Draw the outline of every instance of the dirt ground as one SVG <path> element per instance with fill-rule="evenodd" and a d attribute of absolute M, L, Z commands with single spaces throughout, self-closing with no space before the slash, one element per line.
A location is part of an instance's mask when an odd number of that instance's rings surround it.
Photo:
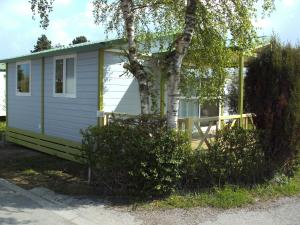
<path fill-rule="evenodd" d="M 87 172 L 86 168 L 79 164 L 61 159 L 16 145 L 12 144 L 7 144 L 3 147 L 0 146 L 0 177 L 1 177 L 25 189 L 31 189 L 35 187 L 45 187 L 62 194 L 75 195 L 80 195 L 93 194 L 94 190 L 87 183 Z"/>

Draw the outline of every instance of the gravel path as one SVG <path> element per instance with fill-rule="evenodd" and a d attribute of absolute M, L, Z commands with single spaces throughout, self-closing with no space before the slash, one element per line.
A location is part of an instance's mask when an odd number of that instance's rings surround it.
<path fill-rule="evenodd" d="M 145 212 L 136 212 L 133 214 L 138 220 L 142 220 L 144 225 L 300 225 L 300 196 L 292 198 L 284 198 L 271 202 L 259 203 L 253 206 L 241 209 L 219 210 L 211 208 L 196 208 L 187 210 L 181 209 L 176 209 L 157 211 Z"/>

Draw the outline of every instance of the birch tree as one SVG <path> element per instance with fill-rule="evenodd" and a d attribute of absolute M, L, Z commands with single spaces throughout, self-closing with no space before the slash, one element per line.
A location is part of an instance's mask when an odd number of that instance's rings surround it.
<path fill-rule="evenodd" d="M 225 67 L 229 64 L 232 57 L 233 51 L 229 50 L 228 46 L 241 50 L 252 48 L 256 38 L 256 30 L 252 23 L 253 19 L 258 18 L 257 7 L 262 9 L 261 15 L 266 15 L 274 9 L 274 0 L 151 0 L 93 0 L 95 22 L 104 25 L 107 33 L 116 33 L 119 38 L 124 38 L 127 42 L 127 50 L 128 62 L 123 66 L 129 70 L 138 81 L 141 100 L 141 113 L 149 113 L 150 95 L 149 82 L 151 82 L 151 74 L 146 69 L 142 55 L 156 51 L 167 81 L 167 119 L 169 128 L 177 128 L 179 97 L 182 93 L 189 93 L 200 98 L 204 96 L 208 99 L 219 98 L 226 74 Z M 48 14 L 52 9 L 52 0 L 31 0 L 32 9 L 40 15 L 42 27 L 49 24 Z"/>

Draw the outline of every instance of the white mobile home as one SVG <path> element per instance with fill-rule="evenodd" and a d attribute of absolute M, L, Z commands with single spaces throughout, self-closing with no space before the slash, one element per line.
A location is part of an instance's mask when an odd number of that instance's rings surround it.
<path fill-rule="evenodd" d="M 124 41 L 114 40 L 105 42 L 87 43 L 39 52 L 23 56 L 0 60 L 0 63 L 6 63 L 7 81 L 7 140 L 12 142 L 67 159 L 76 160 L 80 152 L 81 135 L 79 130 L 98 124 L 99 111 L 135 114 L 140 114 L 140 105 L 138 87 L 137 83 L 132 77 L 122 76 L 125 71 L 123 67 L 124 59 L 120 51 Z M 181 100 L 180 116 L 200 116 L 200 105 L 195 101 Z M 163 89 L 158 88 L 158 92 Z"/>

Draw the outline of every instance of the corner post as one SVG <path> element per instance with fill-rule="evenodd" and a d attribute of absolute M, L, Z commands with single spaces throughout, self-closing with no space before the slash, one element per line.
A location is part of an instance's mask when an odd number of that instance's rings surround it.
<path fill-rule="evenodd" d="M 98 109 L 99 111 L 103 111 L 104 109 L 104 72 L 105 74 L 104 67 L 104 49 L 99 49 L 98 56 Z M 98 126 L 100 127 L 104 125 L 104 117 L 100 117 L 99 119 L 98 117 Z"/>
<path fill-rule="evenodd" d="M 244 107 L 243 103 L 244 97 L 244 56 L 243 52 L 240 52 L 239 57 L 239 91 L 238 108 L 238 112 L 240 116 L 240 126 L 243 127 L 243 115 Z"/>
<path fill-rule="evenodd" d="M 192 139 L 193 125 L 193 118 L 191 117 L 189 117 L 185 119 L 185 131 L 187 132 L 190 142 L 191 143 L 192 143 Z"/>
<path fill-rule="evenodd" d="M 160 86 L 160 115 L 162 118 L 165 114 L 165 78 L 163 73 L 161 73 Z"/>
<path fill-rule="evenodd" d="M 9 127 L 8 119 L 9 117 L 8 112 L 9 114 L 8 107 L 8 71 L 9 73 L 8 67 L 8 63 L 6 63 L 6 67 L 5 82 L 6 82 L 5 87 L 6 85 L 5 90 L 5 101 L 6 107 L 5 105 L 6 113 L 6 130 L 7 132 L 7 128 Z"/>
<path fill-rule="evenodd" d="M 45 110 L 45 106 L 44 108 L 45 104 L 44 100 L 45 94 L 45 84 L 44 86 L 45 82 L 45 59 L 46 58 L 42 57 L 41 64 L 41 134 L 45 135 L 44 134 L 45 132 L 44 124 Z"/>

